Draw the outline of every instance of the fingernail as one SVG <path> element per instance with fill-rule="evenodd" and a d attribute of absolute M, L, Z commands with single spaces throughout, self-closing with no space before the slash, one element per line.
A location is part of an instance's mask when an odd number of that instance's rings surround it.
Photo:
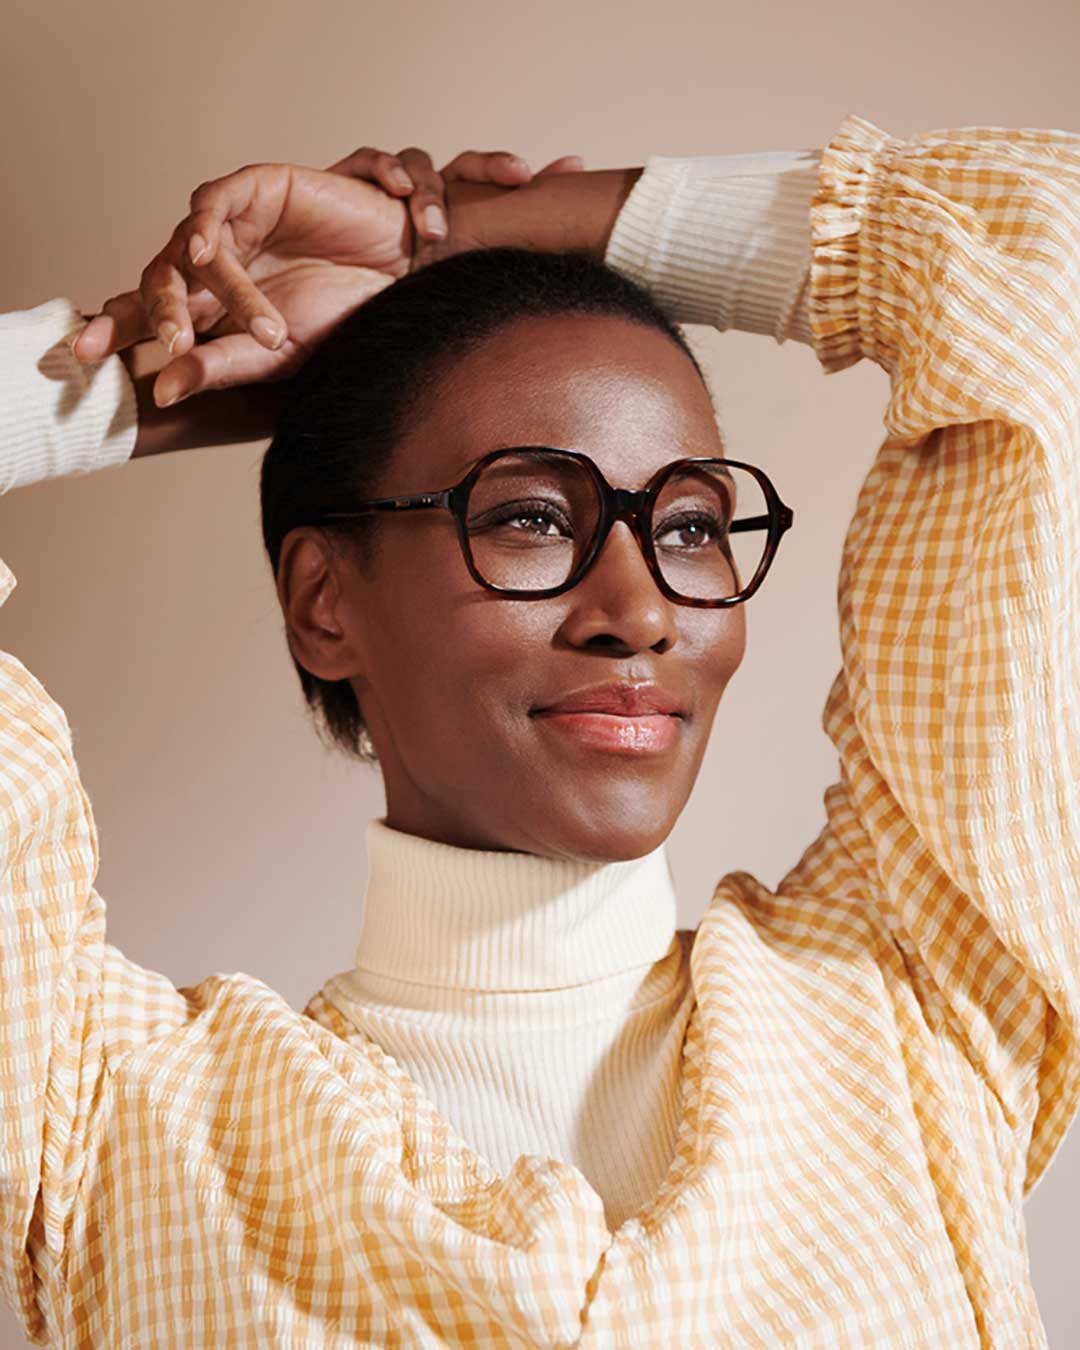
<path fill-rule="evenodd" d="M 158 328 L 158 338 L 172 355 L 176 343 L 181 335 L 181 329 L 172 321 L 164 321 Z"/>
<path fill-rule="evenodd" d="M 191 260 L 193 264 L 198 264 L 203 255 L 208 251 L 209 246 L 206 240 L 200 234 L 196 233 L 191 236 L 188 247 Z"/>
<path fill-rule="evenodd" d="M 528 163 L 523 159 L 515 155 L 510 157 L 509 164 L 516 169 L 526 171 L 530 171 Z"/>
<path fill-rule="evenodd" d="M 260 316 L 253 319 L 250 326 L 250 331 L 259 340 L 261 344 L 275 350 L 283 343 L 284 336 L 276 324 L 264 316 Z"/>
<path fill-rule="evenodd" d="M 166 408 L 172 406 L 187 397 L 190 391 L 180 391 L 168 399 L 158 405 L 161 408 Z"/>
<path fill-rule="evenodd" d="M 447 234 L 447 224 L 443 211 L 438 206 L 430 205 L 423 211 L 423 217 L 425 229 L 428 233 L 441 238 Z"/>
<path fill-rule="evenodd" d="M 402 169 L 395 168 L 391 172 L 391 178 L 396 187 L 405 191 L 412 191 L 414 186 L 412 181 L 408 174 Z"/>

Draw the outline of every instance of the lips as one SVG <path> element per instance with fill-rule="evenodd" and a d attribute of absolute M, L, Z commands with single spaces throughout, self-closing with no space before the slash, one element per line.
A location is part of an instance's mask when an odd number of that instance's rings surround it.
<path fill-rule="evenodd" d="M 534 710 L 538 722 L 560 739 L 562 746 L 573 745 L 576 753 L 628 756 L 633 758 L 663 756 L 671 753 L 682 743 L 684 716 L 679 700 L 656 684 L 611 683 L 578 690 L 553 703 Z"/>
<path fill-rule="evenodd" d="M 685 716 L 679 700 L 656 684 L 638 684 L 610 683 L 578 690 L 553 703 L 533 710 L 536 715 L 583 713 L 597 713 L 625 717 L 646 717 L 660 715 L 668 715 L 681 718 Z"/>

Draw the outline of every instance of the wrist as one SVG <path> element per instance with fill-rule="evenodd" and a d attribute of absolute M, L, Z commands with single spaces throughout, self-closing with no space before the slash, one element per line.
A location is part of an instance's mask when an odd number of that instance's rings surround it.
<path fill-rule="evenodd" d="M 456 181 L 446 184 L 446 203 L 450 229 L 446 240 L 424 245 L 414 254 L 413 269 L 466 249 L 513 246 L 542 251 L 582 251 L 602 261 L 616 218 L 642 171 L 639 167 L 543 176 L 521 187 L 509 188 Z"/>

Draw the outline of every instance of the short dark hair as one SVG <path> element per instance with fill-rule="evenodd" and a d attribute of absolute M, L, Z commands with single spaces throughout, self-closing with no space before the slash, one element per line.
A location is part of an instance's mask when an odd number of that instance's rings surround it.
<path fill-rule="evenodd" d="M 681 332 L 646 291 L 604 264 L 578 252 L 544 253 L 518 248 L 468 250 L 440 260 L 386 287 L 340 322 L 297 375 L 262 463 L 260 487 L 263 540 L 275 579 L 283 540 L 289 531 L 322 511 L 347 510 L 352 502 L 372 495 L 410 421 L 423 415 L 424 395 L 455 360 L 505 326 L 523 318 L 562 315 L 601 315 L 626 319 L 661 331 L 687 355 L 704 382 L 702 371 Z M 376 759 L 349 680 L 328 681 L 311 674 L 293 657 L 305 699 L 323 743 L 369 763 Z M 325 528 L 330 539 L 339 534 L 369 559 L 374 545 L 374 523 L 368 519 Z"/>

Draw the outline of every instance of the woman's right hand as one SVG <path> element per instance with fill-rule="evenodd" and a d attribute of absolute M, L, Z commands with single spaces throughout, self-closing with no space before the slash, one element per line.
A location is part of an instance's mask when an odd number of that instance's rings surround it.
<path fill-rule="evenodd" d="M 283 164 L 254 164 L 200 186 L 191 197 L 191 210 L 143 272 L 139 288 L 110 298 L 78 337 L 73 350 L 80 360 L 93 363 L 155 335 L 173 357 L 157 374 L 152 394 L 161 408 L 197 392 L 289 377 L 341 318 L 408 271 L 416 244 L 441 237 L 426 213 L 443 205 L 445 182 L 456 178 L 511 187 L 533 179 L 527 164 L 504 152 L 465 152 L 437 173 L 425 152 L 413 149 L 394 157 L 365 147 L 323 171 Z M 581 167 L 577 157 L 563 157 L 541 171 L 565 173 Z"/>

